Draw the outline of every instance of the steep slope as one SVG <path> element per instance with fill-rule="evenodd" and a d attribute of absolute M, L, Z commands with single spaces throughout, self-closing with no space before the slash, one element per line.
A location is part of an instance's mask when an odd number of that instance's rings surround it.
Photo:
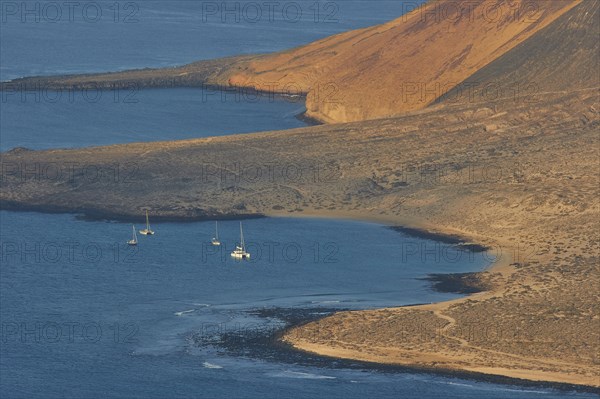
<path fill-rule="evenodd" d="M 585 1 L 561 16 L 556 21 L 487 66 L 478 71 L 438 100 L 448 104 L 469 102 L 488 102 L 503 98 L 512 98 L 516 101 L 538 102 L 549 92 L 570 91 L 600 87 L 600 1 Z"/>
<path fill-rule="evenodd" d="M 529 50 L 511 53 L 512 57 L 502 57 L 543 30 L 545 35 L 553 32 L 547 26 L 582 3 L 582 0 L 486 0 L 475 2 L 471 0 L 433 0 L 411 13 L 385 24 L 332 36 L 302 47 L 274 54 L 236 57 L 195 63 L 176 68 L 148 69 L 109 73 L 46 77 L 31 77 L 0 83 L 0 90 L 15 93 L 22 90 L 61 89 L 73 88 L 158 87 L 235 86 L 254 89 L 307 95 L 307 116 L 329 123 L 355 121 L 393 116 L 424 108 L 453 88 L 499 59 L 504 61 L 495 65 L 501 70 L 486 69 L 488 74 L 480 78 L 491 78 L 505 69 L 519 74 L 518 67 L 529 68 L 522 61 Z M 552 48 L 552 40 L 546 40 L 543 45 L 532 45 L 540 54 Z M 584 1 L 584 6 L 592 10 L 597 1 Z M 512 83 L 513 76 L 506 72 L 506 83 Z M 584 60 L 590 54 L 572 54 Z M 552 59 L 549 55 L 544 62 L 552 66 Z"/>
<path fill-rule="evenodd" d="M 286 92 L 296 90 L 308 93 L 307 102 L 308 116 L 327 122 L 348 122 L 389 116 L 423 108 L 465 79 L 532 36 L 578 4 L 581 1 L 551 0 L 486 0 L 482 2 L 441 0 L 431 2 L 407 15 L 382 25 L 336 35 L 296 49 L 255 59 L 228 79 L 231 85 Z"/>

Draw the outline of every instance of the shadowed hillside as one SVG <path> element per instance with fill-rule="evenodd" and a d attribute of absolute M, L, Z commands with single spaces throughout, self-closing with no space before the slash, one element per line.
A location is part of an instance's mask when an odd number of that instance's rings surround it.
<path fill-rule="evenodd" d="M 560 17 L 555 22 L 471 76 L 439 100 L 441 102 L 454 103 L 470 101 L 487 102 L 502 98 L 514 97 L 518 100 L 540 101 L 547 92 L 570 91 L 595 87 L 600 87 L 600 1 L 585 1 Z"/>
<path fill-rule="evenodd" d="M 335 35 L 295 49 L 274 54 L 234 57 L 210 61 L 202 61 L 174 68 L 136 70 L 113 73 L 24 78 L 0 84 L 0 89 L 10 91 L 44 89 L 80 88 L 161 87 L 235 86 L 249 89 L 290 94 L 307 94 L 307 116 L 323 122 L 347 122 L 393 116 L 424 108 L 455 86 L 520 44 L 580 3 L 580 0 L 488 0 L 477 2 L 466 0 L 441 0 L 430 2 L 408 14 L 385 24 Z"/>
<path fill-rule="evenodd" d="M 429 2 L 426 6 L 386 24 L 333 36 L 302 47 L 251 61 L 245 71 L 234 74 L 228 82 L 233 85 L 285 91 L 287 87 L 295 87 L 308 93 L 307 102 L 308 116 L 326 122 L 348 122 L 390 116 L 423 108 L 454 86 L 533 35 L 580 2 L 556 0 L 518 0 L 513 2 L 489 0 L 479 2 L 442 0 Z"/>

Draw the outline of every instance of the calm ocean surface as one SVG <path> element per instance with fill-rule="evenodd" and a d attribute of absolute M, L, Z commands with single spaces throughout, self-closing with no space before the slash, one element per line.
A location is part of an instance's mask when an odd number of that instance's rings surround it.
<path fill-rule="evenodd" d="M 81 92 L 73 93 L 72 98 L 68 92 L 37 93 L 39 101 L 32 95 L 24 97 L 8 95 L 0 110 L 0 151 L 6 151 L 18 146 L 34 149 L 67 148 L 147 141 L 172 140 L 292 128 L 306 126 L 295 116 L 305 111 L 302 99 L 282 99 L 267 95 L 261 95 L 251 98 L 244 94 L 228 93 L 188 88 L 172 89 L 150 89 L 129 93 L 119 93 L 107 91 L 98 91 L 90 95 L 98 98 L 88 101 Z M 56 101 L 44 101 L 45 96 L 56 96 Z M 131 96 L 129 103 L 127 96 Z"/>
<path fill-rule="evenodd" d="M 595 396 L 472 381 L 411 372 L 385 372 L 360 368 L 336 367 L 295 358 L 290 360 L 235 351 L 218 343 L 223 333 L 271 331 L 284 323 L 276 314 L 261 318 L 260 310 L 280 308 L 317 313 L 331 309 L 360 309 L 446 300 L 457 296 L 434 292 L 422 278 L 429 274 L 480 270 L 491 263 L 491 255 L 461 253 L 431 241 L 407 237 L 377 224 L 321 219 L 261 219 L 244 221 L 244 230 L 253 258 L 249 263 L 234 263 L 228 255 L 239 235 L 237 221 L 220 222 L 221 250 L 209 245 L 214 223 L 162 223 L 154 225 L 155 237 L 141 237 L 138 248 L 126 247 L 132 227 L 125 223 L 81 221 L 72 216 L 0 211 L 1 264 L 0 269 L 0 398 L 375 398 L 554 398 Z M 263 5 L 259 15 L 250 1 L 232 2 L 155 1 L 111 2 L 83 2 L 71 12 L 62 2 L 2 2 L 0 33 L 0 79 L 7 80 L 21 76 L 103 71 L 176 65 L 193 61 L 243 53 L 269 52 L 303 44 L 338 32 L 383 22 L 403 13 L 401 1 L 282 2 L 272 13 Z M 303 126 L 294 116 L 303 111 L 303 105 L 290 99 L 237 99 L 191 89 L 167 89 L 136 92 L 132 103 L 127 93 L 103 93 L 99 99 L 35 92 L 2 97 L 0 120 L 0 150 L 21 146 L 37 149 L 187 138 L 289 128 Z M 214 343 L 199 345 L 198 337 Z"/>
<path fill-rule="evenodd" d="M 65 397 L 150 398 L 180 397 L 233 398 L 361 398 L 370 397 L 435 398 L 526 398 L 532 397 L 559 398 L 571 395 L 547 390 L 506 386 L 416 373 L 387 373 L 364 369 L 334 368 L 300 360 L 290 362 L 232 352 L 219 345 L 198 345 L 195 339 L 227 333 L 267 331 L 283 324 L 277 317 L 261 318 L 255 312 L 276 307 L 296 309 L 358 309 L 437 301 L 457 296 L 433 292 L 420 278 L 432 273 L 479 270 L 489 263 L 487 256 L 439 250 L 435 242 L 410 238 L 377 224 L 317 219 L 261 219 L 245 221 L 244 230 L 253 261 L 241 263 L 230 260 L 229 254 L 239 235 L 237 221 L 219 223 L 223 248 L 215 250 L 210 244 L 214 223 L 163 223 L 154 225 L 156 236 L 140 238 L 140 245 L 134 250 L 125 244 L 132 231 L 129 224 L 80 221 L 70 215 L 0 212 L 2 254 L 1 285 L 2 355 L 0 359 L 1 398 Z M 412 249 L 420 245 L 430 255 L 414 254 Z"/>
<path fill-rule="evenodd" d="M 397 1 L 363 1 L 319 2 L 315 1 L 271 2 L 237 1 L 169 1 L 79 2 L 77 6 L 52 1 L 2 2 L 0 19 L 0 80 L 9 80 L 24 76 L 113 71 L 137 68 L 175 66 L 199 60 L 249 53 L 265 53 L 294 47 L 335 33 L 380 23 L 402 14 L 404 5 Z M 224 94 L 198 89 L 166 89 L 162 90 L 76 91 L 51 92 L 43 91 L 2 93 L 0 113 L 0 152 L 20 146 L 34 149 L 63 148 L 133 142 L 180 139 L 293 128 L 305 125 L 295 117 L 304 111 L 303 100 L 290 98 L 282 99 L 266 95 L 254 96 L 239 92 Z"/>

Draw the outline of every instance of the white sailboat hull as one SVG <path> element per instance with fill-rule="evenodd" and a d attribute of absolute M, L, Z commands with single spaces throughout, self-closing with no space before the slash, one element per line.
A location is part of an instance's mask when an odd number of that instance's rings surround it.
<path fill-rule="evenodd" d="M 213 246 L 220 246 L 221 244 L 221 243 L 219 239 L 218 228 L 218 221 L 215 221 L 215 235 L 212 239 L 211 242 Z"/>
<path fill-rule="evenodd" d="M 245 244 L 242 227 L 242 223 L 240 221 L 240 245 L 236 246 L 235 250 L 231 253 L 231 256 L 235 259 L 242 260 L 246 260 L 250 259 L 250 255 L 246 250 Z"/>
<path fill-rule="evenodd" d="M 127 241 L 127 244 L 131 246 L 137 245 L 138 241 L 137 242 L 136 230 L 134 225 L 132 225 L 132 239 Z"/>
<path fill-rule="evenodd" d="M 235 259 L 245 260 L 250 259 L 250 254 L 248 253 L 243 253 L 233 252 L 232 251 L 231 256 Z"/>
<path fill-rule="evenodd" d="M 139 233 L 143 235 L 154 235 L 154 231 L 151 230 L 150 227 L 148 213 L 146 210 L 146 228 L 141 230 L 139 230 Z"/>

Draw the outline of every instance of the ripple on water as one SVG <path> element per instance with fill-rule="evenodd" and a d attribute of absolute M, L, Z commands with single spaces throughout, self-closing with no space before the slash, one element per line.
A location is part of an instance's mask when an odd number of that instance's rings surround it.
<path fill-rule="evenodd" d="M 281 372 L 275 373 L 270 374 L 271 377 L 282 378 L 306 379 L 325 380 L 331 380 L 336 379 L 336 377 L 317 374 L 303 372 L 299 372 L 286 370 Z"/>

